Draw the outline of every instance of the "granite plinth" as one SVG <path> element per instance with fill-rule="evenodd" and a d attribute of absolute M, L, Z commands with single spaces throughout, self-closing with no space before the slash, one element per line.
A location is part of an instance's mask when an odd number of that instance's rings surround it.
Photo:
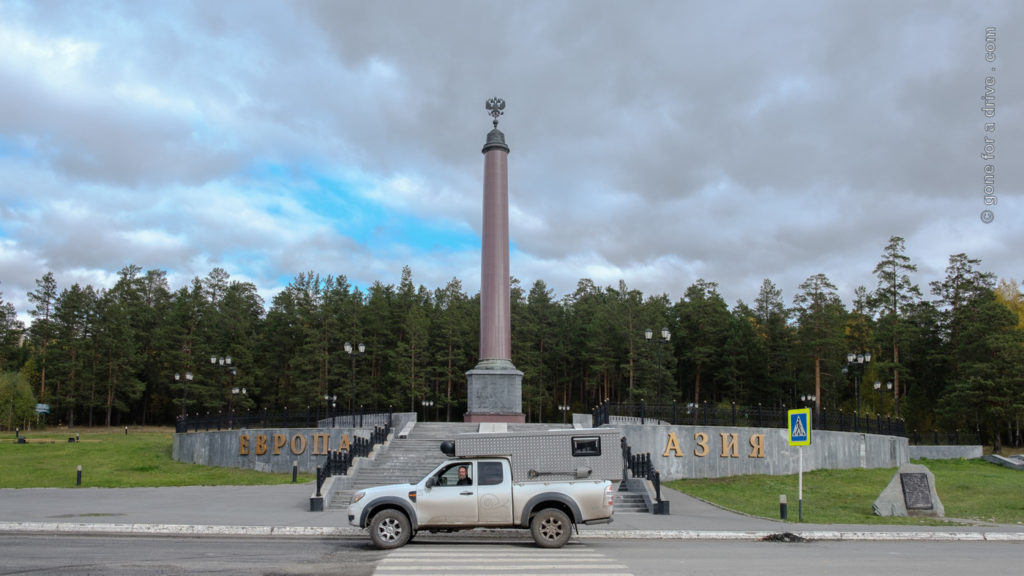
<path fill-rule="evenodd" d="M 525 414 L 521 413 L 506 414 L 488 413 L 466 413 L 463 420 L 468 423 L 525 423 Z"/>
<path fill-rule="evenodd" d="M 468 408 L 465 418 L 465 422 L 525 422 L 525 416 L 522 412 L 522 372 L 515 369 L 510 362 L 498 362 L 488 361 L 467 372 L 468 386 Z"/>

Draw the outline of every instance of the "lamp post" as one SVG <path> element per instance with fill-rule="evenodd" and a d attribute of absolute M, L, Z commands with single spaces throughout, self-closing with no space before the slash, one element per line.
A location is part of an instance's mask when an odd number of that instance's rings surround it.
<path fill-rule="evenodd" d="M 336 403 L 337 395 L 332 395 L 326 394 L 324 395 L 325 407 L 325 418 L 330 418 L 331 416 L 330 406 L 332 403 Z"/>
<path fill-rule="evenodd" d="M 234 386 L 231 390 L 232 397 L 232 405 L 233 403 L 233 398 L 241 394 L 243 397 L 247 395 L 247 389 L 244 387 L 239 388 Z M 233 413 L 233 407 L 229 405 L 229 411 Z"/>
<path fill-rule="evenodd" d="M 428 409 L 434 405 L 434 401 L 425 399 L 420 401 L 423 408 L 423 420 L 426 422 L 427 418 Z"/>
<path fill-rule="evenodd" d="M 806 404 L 814 404 L 816 400 L 816 396 L 813 394 L 806 394 L 801 396 L 801 400 Z"/>
<path fill-rule="evenodd" d="M 183 422 L 185 421 L 186 415 L 187 395 L 188 383 L 193 380 L 193 375 L 190 371 L 186 371 L 184 375 L 184 379 L 182 403 L 182 413 L 181 417 Z M 182 375 L 179 373 L 174 373 L 174 380 L 177 382 L 181 381 Z"/>
<path fill-rule="evenodd" d="M 353 408 L 355 380 L 355 361 L 357 357 L 364 355 L 365 351 L 365 343 L 359 342 L 355 350 L 350 342 L 346 341 L 344 344 L 344 351 L 350 356 L 351 362 L 351 369 L 350 390 L 348 408 L 349 414 L 353 414 Z"/>
<path fill-rule="evenodd" d="M 233 393 L 228 394 L 229 408 L 229 419 L 234 396 L 233 389 L 234 381 L 236 374 L 236 370 L 232 365 L 232 359 L 230 355 L 219 357 L 214 355 L 210 357 L 210 361 L 213 366 L 218 366 L 227 370 L 231 377 L 231 387 L 228 391 Z"/>
<path fill-rule="evenodd" d="M 865 365 L 871 361 L 871 356 L 870 352 L 858 353 L 850 352 L 847 356 L 847 363 L 843 368 L 844 373 L 850 371 L 854 371 L 855 387 L 855 393 L 857 408 L 857 414 L 861 414 L 860 384 Z"/>
<path fill-rule="evenodd" d="M 234 397 L 241 393 L 242 397 L 247 395 L 247 391 L 245 387 L 240 388 L 232 387 L 231 391 L 231 395 L 229 399 L 229 420 L 228 427 L 231 428 L 233 421 L 233 401 Z"/>
<path fill-rule="evenodd" d="M 880 381 L 876 381 L 873 385 L 875 390 L 878 401 L 878 412 L 881 413 L 882 411 L 882 394 L 881 396 L 882 385 Z M 893 383 L 890 381 L 885 384 L 887 392 L 892 390 Z"/>
<path fill-rule="evenodd" d="M 660 333 L 660 337 L 658 340 L 658 364 L 659 368 L 656 399 L 656 403 L 660 406 L 660 400 L 662 381 L 662 372 L 661 353 L 662 345 L 670 340 L 671 334 L 667 327 L 663 327 Z M 653 330 L 648 327 L 645 331 L 645 339 L 649 342 L 651 342 L 653 337 Z"/>
<path fill-rule="evenodd" d="M 558 407 L 559 411 L 562 413 L 563 417 L 563 424 L 567 424 L 566 423 L 567 412 L 571 410 L 571 406 L 564 404 L 560 404 Z"/>

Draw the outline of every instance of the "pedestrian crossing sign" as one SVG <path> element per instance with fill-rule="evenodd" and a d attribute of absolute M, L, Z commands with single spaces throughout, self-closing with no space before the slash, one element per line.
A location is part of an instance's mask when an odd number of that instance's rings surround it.
<path fill-rule="evenodd" d="M 794 446 L 803 446 L 810 445 L 811 439 L 811 427 L 810 408 L 803 409 L 788 410 L 788 431 L 789 445 Z"/>

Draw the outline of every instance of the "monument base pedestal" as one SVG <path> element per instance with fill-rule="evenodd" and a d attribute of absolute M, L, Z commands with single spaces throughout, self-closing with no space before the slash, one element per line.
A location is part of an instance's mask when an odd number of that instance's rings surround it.
<path fill-rule="evenodd" d="M 464 416 L 464 422 L 469 423 L 489 423 L 493 422 L 500 423 L 525 423 L 525 414 L 521 413 L 513 414 L 481 413 L 467 413 Z"/>
<path fill-rule="evenodd" d="M 464 417 L 464 422 L 494 422 L 521 423 L 525 422 L 525 416 L 522 412 L 522 372 L 517 370 L 508 361 L 501 363 L 501 368 L 492 368 L 496 363 L 492 361 L 483 361 L 474 369 L 467 372 L 468 388 L 468 410 Z"/>

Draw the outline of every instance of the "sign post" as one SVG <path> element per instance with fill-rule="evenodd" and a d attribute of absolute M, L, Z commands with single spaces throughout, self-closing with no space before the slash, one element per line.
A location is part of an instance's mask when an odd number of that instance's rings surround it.
<path fill-rule="evenodd" d="M 809 408 L 803 409 L 788 410 L 788 438 L 790 446 L 797 446 L 799 455 L 798 470 L 798 517 L 799 521 L 803 522 L 802 511 L 802 479 L 803 463 L 802 454 L 803 446 L 810 445 L 811 439 L 811 417 Z"/>

